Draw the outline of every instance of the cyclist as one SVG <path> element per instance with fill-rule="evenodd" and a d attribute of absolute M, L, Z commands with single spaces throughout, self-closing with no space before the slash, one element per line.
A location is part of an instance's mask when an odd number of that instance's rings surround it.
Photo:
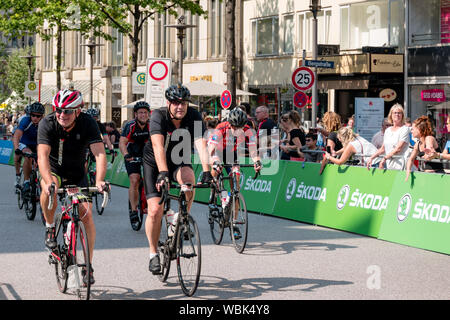
<path fill-rule="evenodd" d="M 103 142 L 108 148 L 108 154 L 112 155 L 111 163 L 112 162 L 114 161 L 115 153 L 114 148 L 111 142 L 107 133 L 105 125 L 98 120 L 99 112 L 96 108 L 88 108 L 85 112 L 94 118 L 99 128 L 103 141 Z M 95 158 L 88 148 L 87 150 L 87 157 L 91 158 L 93 162 L 95 162 Z"/>
<path fill-rule="evenodd" d="M 247 144 L 249 154 L 253 161 L 255 172 L 259 172 L 263 166 L 257 153 L 256 140 L 254 132 L 247 124 L 247 114 L 239 107 L 235 107 L 229 114 L 227 120 L 219 124 L 215 129 L 214 133 L 210 137 L 208 143 L 208 152 L 211 158 L 213 165 L 212 175 L 216 178 L 218 171 L 222 171 L 222 163 L 234 165 L 232 168 L 227 168 L 228 173 L 232 170 L 239 170 L 239 165 L 237 162 L 239 156 L 244 154 L 245 144 Z M 235 226 L 233 231 L 236 237 L 239 237 L 241 231 Z M 240 186 L 239 181 L 240 176 L 238 174 L 238 184 L 236 188 L 238 191 Z M 238 148 L 243 147 L 242 152 L 238 152 Z M 232 182 L 230 179 L 230 185 Z"/>
<path fill-rule="evenodd" d="M 37 153 L 37 136 L 38 126 L 45 112 L 44 106 L 39 102 L 34 102 L 26 107 L 27 113 L 28 115 L 22 118 L 14 133 L 13 139 L 13 143 L 15 151 L 15 158 L 18 157 L 16 164 L 16 175 L 19 170 L 19 180 L 20 178 L 20 165 L 21 155 L 24 153 Z M 30 158 L 25 158 L 23 164 L 23 170 L 24 180 L 22 189 L 25 193 L 29 190 L 30 184 L 30 175 L 32 168 L 32 162 Z M 16 185 L 17 183 L 17 177 L 16 179 Z"/>
<path fill-rule="evenodd" d="M 20 168 L 21 170 L 22 162 L 22 157 L 21 153 L 17 152 L 15 152 L 14 157 L 14 165 L 16 174 L 15 179 L 15 188 L 18 188 L 20 183 L 21 173 Z M 28 110 L 29 108 L 29 104 L 24 110 L 24 114 L 19 117 L 18 120 L 15 120 L 13 125 L 12 120 L 13 116 L 12 115 L 8 117 L 8 120 L 9 126 L 6 127 L 10 129 L 6 132 L 10 132 L 12 139 L 14 139 L 14 135 L 20 121 L 29 114 Z M 23 149 L 23 145 L 18 145 L 21 146 Z M 17 121 L 17 126 L 16 124 Z"/>
<path fill-rule="evenodd" d="M 87 187 L 88 183 L 85 170 L 85 150 L 89 147 L 96 159 L 96 185 L 99 191 L 105 190 L 106 156 L 102 139 L 97 125 L 91 116 L 81 112 L 83 101 L 80 91 L 66 89 L 58 92 L 53 99 L 54 112 L 46 116 L 39 125 L 38 132 L 38 162 L 41 178 L 41 205 L 46 222 L 45 246 L 50 249 L 56 248 L 54 214 L 57 206 L 56 195 L 52 209 L 48 210 L 50 187 L 54 182 L 57 188 L 63 185 L 76 185 L 82 187 Z M 80 216 L 85 226 L 89 240 L 90 260 L 92 262 L 96 231 L 92 215 L 92 203 L 88 200 L 80 203 Z M 91 268 L 91 284 L 94 284 L 93 268 Z M 83 270 L 83 276 L 87 272 Z"/>
<path fill-rule="evenodd" d="M 188 106 L 190 99 L 190 91 L 184 86 L 180 84 L 168 87 L 165 92 L 168 107 L 153 110 L 150 122 L 150 132 L 151 140 L 146 143 L 144 151 L 144 178 L 146 195 L 148 206 L 148 215 L 145 223 L 145 227 L 150 249 L 149 271 L 155 274 L 160 273 L 160 259 L 157 253 L 158 241 L 160 235 L 163 206 L 159 204 L 162 185 L 174 180 L 180 184 L 195 184 L 195 176 L 191 164 L 192 146 L 195 145 L 199 153 L 204 173 L 202 183 L 210 182 L 211 178 L 209 168 L 206 141 L 203 137 L 205 130 L 201 115 L 198 111 Z M 188 202 L 187 209 L 189 211 L 193 201 L 194 191 L 188 191 L 185 196 Z M 182 143 L 178 144 L 181 139 Z"/>
<path fill-rule="evenodd" d="M 149 127 L 150 107 L 148 103 L 144 101 L 138 101 L 133 108 L 135 118 L 125 124 L 119 141 L 119 148 L 124 157 L 125 165 L 129 178 L 130 183 L 129 190 L 129 197 L 131 208 L 129 213 L 131 224 L 138 224 L 140 219 L 137 209 L 139 198 L 139 185 L 141 177 L 141 164 L 132 160 L 137 157 L 142 158 L 145 144 L 149 139 L 150 136 Z"/>

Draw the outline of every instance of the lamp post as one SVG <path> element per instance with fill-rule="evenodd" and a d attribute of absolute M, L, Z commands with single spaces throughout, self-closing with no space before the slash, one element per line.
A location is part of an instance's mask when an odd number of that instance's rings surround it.
<path fill-rule="evenodd" d="M 90 91 L 89 104 L 89 108 L 93 108 L 93 65 L 94 61 L 95 49 L 96 47 L 103 46 L 103 44 L 99 44 L 95 43 L 95 40 L 93 36 L 91 36 L 88 43 L 87 44 L 83 44 L 80 46 L 88 47 L 88 53 L 90 57 Z"/>
<path fill-rule="evenodd" d="M 312 59 L 317 61 L 318 29 L 317 15 L 321 10 L 321 0 L 310 0 L 310 10 L 313 15 L 312 33 L 313 31 L 312 40 L 313 44 L 312 45 Z M 314 76 L 315 80 L 312 89 L 312 104 L 311 108 L 312 112 L 311 111 L 312 117 L 312 127 L 316 127 L 317 109 L 318 96 L 317 95 L 317 69 L 313 67 Z"/>
<path fill-rule="evenodd" d="M 191 28 L 198 27 L 195 25 L 187 25 L 185 22 L 185 16 L 183 15 L 177 19 L 177 24 L 168 25 L 164 25 L 164 27 L 172 28 L 176 28 L 177 30 L 177 38 L 179 39 L 178 58 L 178 77 L 177 82 L 182 83 L 183 83 L 183 60 L 184 56 L 183 41 L 185 37 L 185 31 L 187 28 Z"/>
<path fill-rule="evenodd" d="M 32 81 L 33 80 L 32 73 L 32 69 L 33 59 L 40 57 L 38 56 L 34 56 L 30 53 L 29 55 L 25 56 L 20 56 L 20 58 L 22 58 L 27 59 L 28 69 L 28 81 Z M 31 97 L 28 97 L 28 102 L 30 105 L 31 101 Z"/>

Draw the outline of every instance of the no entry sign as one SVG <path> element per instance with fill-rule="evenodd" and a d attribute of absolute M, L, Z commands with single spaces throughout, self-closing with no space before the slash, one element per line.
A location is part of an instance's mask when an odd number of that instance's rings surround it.
<path fill-rule="evenodd" d="M 228 90 L 224 90 L 221 96 L 221 97 L 220 101 L 222 108 L 227 109 L 231 106 L 232 102 L 232 96 L 230 91 Z"/>
<path fill-rule="evenodd" d="M 147 73 L 145 83 L 145 99 L 150 105 L 151 109 L 154 109 L 162 107 L 166 105 L 166 101 L 164 93 L 166 89 L 170 84 L 172 70 L 171 67 L 172 59 L 164 58 L 148 58 L 147 61 Z"/>

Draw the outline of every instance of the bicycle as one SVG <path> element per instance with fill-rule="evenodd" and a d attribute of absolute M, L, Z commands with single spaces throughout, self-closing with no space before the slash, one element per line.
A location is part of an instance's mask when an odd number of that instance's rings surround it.
<path fill-rule="evenodd" d="M 198 286 L 201 270 L 201 244 L 198 226 L 193 218 L 187 211 L 187 201 L 184 193 L 192 188 L 210 188 L 209 184 L 193 185 L 188 184 L 179 186 L 181 185 L 170 184 L 169 188 L 181 190 L 179 195 L 172 195 L 168 193 L 168 188 L 163 186 L 161 199 L 159 204 L 164 204 L 162 225 L 160 238 L 158 242 L 158 253 L 160 257 L 161 273 L 157 276 L 161 282 L 166 282 L 169 273 L 171 261 L 176 259 L 177 263 L 177 273 L 181 288 L 183 292 L 186 296 L 192 296 L 195 292 Z M 174 200 L 178 202 L 179 206 L 179 213 L 176 220 L 175 229 L 172 236 L 168 234 L 168 227 L 174 227 L 169 224 L 166 213 L 170 208 L 170 200 Z"/>
<path fill-rule="evenodd" d="M 24 169 L 20 168 L 20 178 L 17 182 L 15 186 L 15 193 L 17 196 L 17 203 L 20 210 L 22 210 L 24 204 L 22 196 L 22 192 L 23 174 L 23 170 Z"/>
<path fill-rule="evenodd" d="M 73 289 L 79 300 L 90 300 L 91 276 L 91 271 L 89 241 L 84 225 L 79 214 L 78 206 L 80 202 L 87 201 L 87 196 L 81 192 L 98 193 L 98 189 L 93 187 L 65 186 L 56 190 L 54 184 L 52 184 L 48 206 L 49 210 L 53 207 L 53 194 L 65 195 L 61 207 L 61 211 L 55 215 L 55 237 L 57 244 L 56 248 L 50 252 L 48 261 L 50 265 L 54 264 L 57 284 L 60 292 L 66 293 L 68 289 Z M 106 205 L 109 195 L 109 184 L 107 184 L 107 191 L 103 191 L 103 201 L 102 206 Z M 84 275 L 86 276 L 86 281 L 82 280 Z"/>
<path fill-rule="evenodd" d="M 37 205 L 40 201 L 40 185 L 38 180 L 37 153 L 23 153 L 24 157 L 31 159 L 32 164 L 32 168 L 30 173 L 29 182 L 29 189 L 26 191 L 20 188 L 20 193 L 19 197 L 21 198 L 21 205 L 19 205 L 20 209 L 24 208 L 26 215 L 27 219 L 31 221 L 34 220 L 37 210 Z"/>
<path fill-rule="evenodd" d="M 238 176 L 240 176 L 239 167 L 253 167 L 253 165 L 238 165 L 224 164 L 215 169 L 218 173 L 217 177 L 213 179 L 211 186 L 211 193 L 208 206 L 209 210 L 208 222 L 210 226 L 210 230 L 212 238 L 215 244 L 219 245 L 222 241 L 225 228 L 229 228 L 232 241 L 236 251 L 241 254 L 244 250 L 247 242 L 248 232 L 248 215 L 244 197 L 236 187 L 238 184 Z M 232 181 L 230 193 L 227 192 L 224 187 L 224 180 Z M 228 167 L 232 168 L 230 176 L 224 176 L 222 169 Z M 228 203 L 224 206 L 222 201 L 226 201 L 225 196 L 221 197 L 224 192 L 229 198 Z M 255 180 L 259 174 L 258 171 L 252 180 Z M 238 227 L 239 232 L 234 228 Z"/>
<path fill-rule="evenodd" d="M 138 190 L 139 194 L 137 209 L 138 213 L 139 221 L 134 223 L 131 221 L 131 217 L 130 216 L 130 221 L 132 228 L 135 232 L 140 230 L 143 223 L 143 218 L 144 214 L 147 214 L 147 201 L 145 192 L 143 176 L 142 171 L 142 165 L 141 167 L 141 172 Z M 140 157 L 134 157 L 129 161 L 132 163 L 137 163 L 142 164 L 144 160 Z M 131 213 L 132 209 L 130 200 L 128 200 L 129 215 Z"/>

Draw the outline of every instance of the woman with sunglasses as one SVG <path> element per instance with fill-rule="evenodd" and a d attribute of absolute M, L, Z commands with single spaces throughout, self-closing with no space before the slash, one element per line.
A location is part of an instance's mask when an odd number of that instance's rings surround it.
<path fill-rule="evenodd" d="M 297 150 L 301 149 L 305 145 L 306 141 L 304 132 L 301 128 L 301 119 L 299 114 L 296 110 L 291 110 L 291 111 L 281 116 L 280 122 L 282 129 L 286 132 L 287 136 L 286 143 L 280 145 L 281 153 L 281 160 L 299 160 L 300 156 Z"/>
<path fill-rule="evenodd" d="M 13 139 L 13 143 L 15 151 L 15 161 L 17 158 L 16 176 L 20 169 L 20 159 L 23 153 L 37 153 L 37 138 L 38 126 L 45 112 L 44 106 L 40 102 L 36 102 L 29 105 L 26 108 L 28 114 L 22 118 L 14 133 Z M 25 193 L 29 190 L 30 184 L 29 180 L 32 167 L 32 162 L 31 158 L 25 157 L 23 164 L 23 168 L 24 180 L 22 189 Z M 17 177 L 16 179 L 16 185 L 17 183 Z M 19 178 L 20 180 L 20 173 Z"/>
<path fill-rule="evenodd" d="M 46 222 L 45 246 L 51 250 L 56 247 L 54 214 L 57 206 L 56 194 L 52 210 L 48 210 L 49 197 L 50 193 L 49 188 L 54 182 L 57 189 L 63 185 L 75 185 L 81 187 L 88 187 L 88 182 L 85 169 L 85 151 L 89 147 L 96 160 L 96 185 L 100 193 L 105 187 L 105 177 L 107 160 L 102 138 L 97 124 L 91 116 L 80 111 L 84 104 L 80 91 L 60 90 L 53 99 L 53 106 L 55 111 L 44 118 L 38 127 L 38 162 L 41 178 L 41 206 Z M 96 231 L 92 215 L 92 202 L 80 203 L 80 215 L 85 226 L 89 241 L 90 258 L 92 262 Z M 90 284 L 94 284 L 93 268 L 91 268 Z"/>

